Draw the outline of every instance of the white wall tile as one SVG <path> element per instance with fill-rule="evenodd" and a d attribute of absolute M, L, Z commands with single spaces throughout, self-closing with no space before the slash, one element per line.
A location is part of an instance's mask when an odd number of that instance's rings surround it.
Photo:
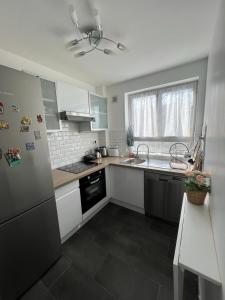
<path fill-rule="evenodd" d="M 78 132 L 79 128 L 76 123 L 66 122 L 62 121 L 62 131 L 52 133 L 48 133 L 48 142 L 50 154 L 52 169 L 68 164 L 82 160 L 82 158 L 85 154 L 85 152 L 89 152 L 94 149 L 95 146 L 94 141 L 96 141 L 99 146 L 99 140 L 98 133 L 92 132 L 88 132 L 82 133 Z"/>

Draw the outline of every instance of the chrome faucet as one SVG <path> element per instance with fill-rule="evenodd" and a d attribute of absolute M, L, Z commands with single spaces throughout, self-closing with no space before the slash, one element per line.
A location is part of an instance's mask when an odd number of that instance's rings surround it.
<path fill-rule="evenodd" d="M 139 147 L 142 146 L 146 146 L 148 150 L 148 154 L 147 158 L 149 159 L 150 151 L 150 149 L 148 145 L 146 144 L 139 144 L 137 148 L 137 155 L 136 155 L 138 159 L 139 157 L 139 153 L 138 155 L 139 149 Z"/>

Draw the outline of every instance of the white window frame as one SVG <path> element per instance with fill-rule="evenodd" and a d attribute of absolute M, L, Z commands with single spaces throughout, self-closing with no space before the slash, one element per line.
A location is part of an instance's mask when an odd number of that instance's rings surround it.
<path fill-rule="evenodd" d="M 196 114 L 198 102 L 199 94 L 199 77 L 194 77 L 190 78 L 178 81 L 171 82 L 164 84 L 142 89 L 129 92 L 125 94 L 125 103 L 126 119 L 125 117 L 126 124 L 126 128 L 130 127 L 129 126 L 129 96 L 131 95 L 149 91 L 154 90 L 159 90 L 165 88 L 186 84 L 193 82 L 197 82 L 196 97 L 195 107 L 194 114 L 194 123 L 193 136 L 191 137 L 178 137 L 174 136 L 158 137 L 134 137 L 134 140 L 142 142 L 146 141 L 153 142 L 188 142 L 192 141 L 195 139 L 196 129 Z"/>

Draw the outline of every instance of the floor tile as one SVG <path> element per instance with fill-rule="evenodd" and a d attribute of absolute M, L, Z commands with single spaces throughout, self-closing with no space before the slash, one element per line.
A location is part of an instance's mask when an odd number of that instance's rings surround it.
<path fill-rule="evenodd" d="M 42 279 L 23 296 L 22 300 L 73 300 L 78 299 L 87 300 L 146 300 L 173 300 L 173 259 L 176 242 L 177 226 L 172 226 L 159 220 L 146 217 L 142 214 L 127 209 L 114 204 L 110 203 L 88 222 L 65 243 L 63 245 L 63 256 L 45 275 Z M 184 300 L 197 300 L 197 278 L 188 272 L 185 272 L 184 289 Z"/>
<path fill-rule="evenodd" d="M 24 296 L 19 299 L 21 300 L 53 300 L 55 299 L 48 289 L 47 290 L 46 286 L 40 281 L 36 283 Z"/>
<path fill-rule="evenodd" d="M 117 298 L 124 300 L 135 300 L 140 299 L 145 300 L 149 299 L 156 300 L 158 296 L 159 289 L 159 285 L 151 280 L 146 276 L 125 263 L 117 258 L 109 255 L 102 267 L 96 275 L 96 280 L 108 290 Z"/>
<path fill-rule="evenodd" d="M 46 287 L 51 287 L 62 275 L 71 265 L 72 261 L 69 259 L 63 256 L 51 267 L 51 269 L 42 277 L 42 281 Z"/>
<path fill-rule="evenodd" d="M 54 295 L 57 300 L 76 300 L 74 299 L 81 300 L 114 300 L 114 297 L 109 293 L 100 285 L 89 276 L 84 274 L 76 269 L 73 265 L 69 270 L 67 270 L 54 286 L 51 289 L 52 294 Z"/>
<path fill-rule="evenodd" d="M 107 253 L 97 244 L 93 241 L 86 241 L 86 243 L 81 245 L 72 243 L 71 244 L 67 243 L 63 248 L 63 254 L 67 257 L 72 260 L 72 261 L 76 266 L 82 270 L 83 270 L 89 274 L 89 275 L 94 276 L 102 264 L 107 255 Z"/>

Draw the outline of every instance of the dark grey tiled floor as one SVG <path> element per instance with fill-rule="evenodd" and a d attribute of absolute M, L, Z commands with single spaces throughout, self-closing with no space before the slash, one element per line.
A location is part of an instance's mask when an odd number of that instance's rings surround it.
<path fill-rule="evenodd" d="M 177 227 L 166 224 L 160 221 L 148 218 L 140 214 L 112 204 L 109 204 L 63 245 L 63 256 L 47 274 L 32 288 L 22 297 L 22 300 L 51 300 L 55 299 L 66 300 L 116 300 L 169 300 L 173 299 L 173 290 L 172 267 L 173 257 L 176 240 Z M 189 273 L 185 273 L 185 277 L 184 300 L 191 300 L 197 299 L 197 281 L 195 277 Z"/>

